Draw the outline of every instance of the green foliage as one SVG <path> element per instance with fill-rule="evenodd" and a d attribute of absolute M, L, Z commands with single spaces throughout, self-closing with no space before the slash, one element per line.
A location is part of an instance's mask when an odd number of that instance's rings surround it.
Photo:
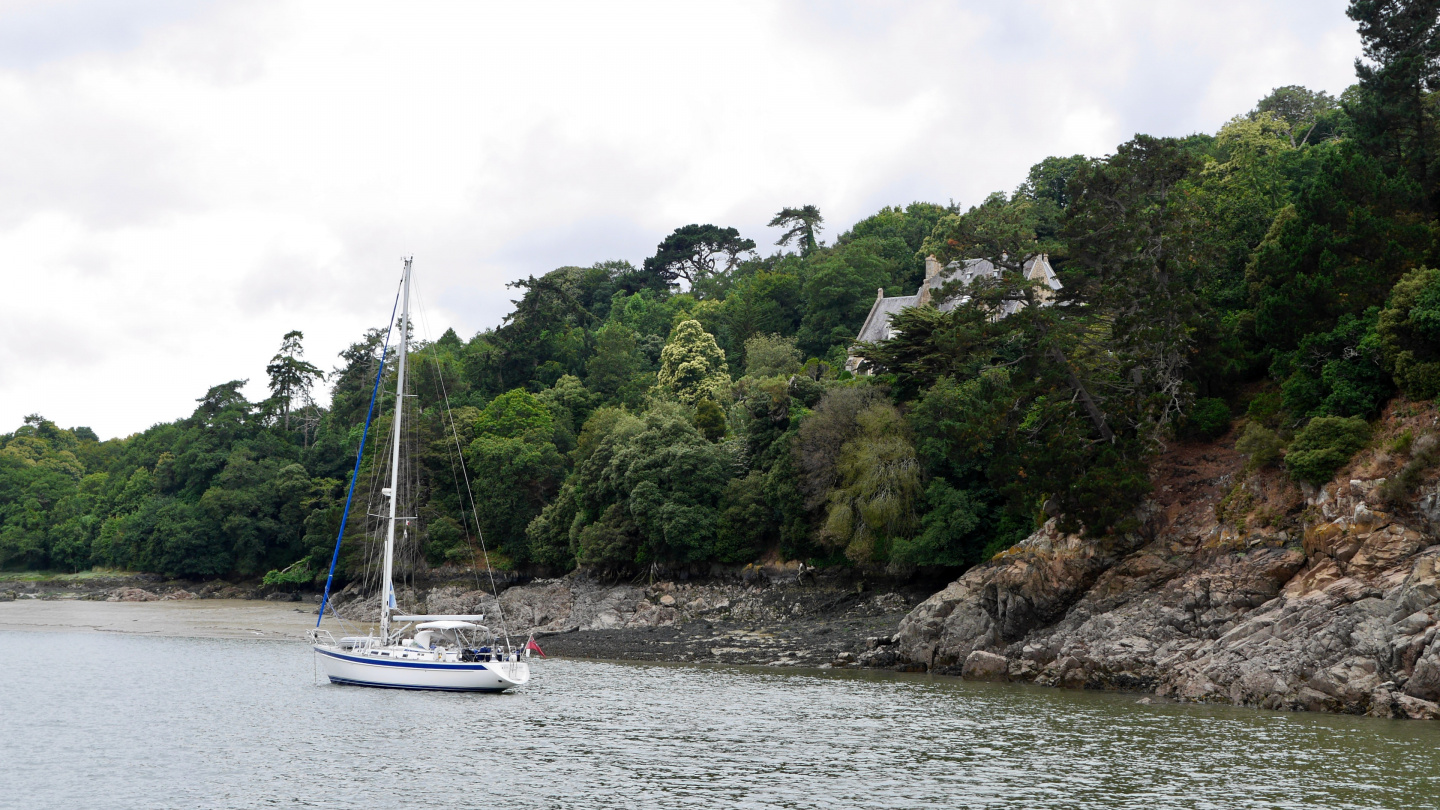
<path fill-rule="evenodd" d="M 703 399 L 722 401 L 729 400 L 731 382 L 723 351 L 718 347 L 713 336 L 696 320 L 686 320 L 677 325 L 661 354 L 655 389 L 660 396 L 691 406 Z"/>
<path fill-rule="evenodd" d="M 716 274 L 733 272 L 742 254 L 755 250 L 755 241 L 743 238 L 734 228 L 722 228 L 708 224 L 692 224 L 678 228 L 661 242 L 655 255 L 645 260 L 643 271 L 670 284 L 682 278 L 693 287 Z M 818 224 L 819 217 L 816 211 L 815 218 Z"/>
<path fill-rule="evenodd" d="M 1326 332 L 1315 331 L 1305 336 L 1295 351 L 1279 355 L 1271 369 L 1272 376 L 1283 380 L 1281 388 L 1285 408 L 1298 416 L 1376 416 L 1395 390 L 1391 376 L 1384 369 L 1380 339 L 1376 332 L 1379 310 L 1373 307 L 1359 316 L 1343 314 L 1334 328 Z"/>
<path fill-rule="evenodd" d="M 890 544 L 894 539 L 907 537 L 917 528 L 919 503 L 923 490 L 921 472 L 907 428 L 898 410 L 888 403 L 876 403 L 855 414 L 854 435 L 842 444 L 834 466 L 835 486 L 827 494 L 821 538 L 824 543 L 843 550 L 848 559 L 861 563 L 885 561 L 888 557 Z"/>
<path fill-rule="evenodd" d="M 890 283 L 897 266 L 885 256 L 884 245 L 874 238 L 861 238 L 837 247 L 816 252 L 807 263 L 803 291 L 805 311 L 798 334 L 800 347 L 811 356 L 822 357 L 835 347 L 845 347 L 851 343 L 874 302 L 878 290 Z"/>
<path fill-rule="evenodd" d="M 289 429 L 291 410 L 297 401 L 303 406 L 314 405 L 311 393 L 314 383 L 325 376 L 316 366 L 303 360 L 303 333 L 297 330 L 285 334 L 280 348 L 266 369 L 270 381 L 269 385 L 272 395 L 272 401 L 279 408 L 285 428 Z"/>
<path fill-rule="evenodd" d="M 1247 422 L 1244 432 L 1237 440 L 1235 447 L 1237 451 L 1247 456 L 1246 469 L 1260 469 L 1278 464 L 1281 459 L 1284 444 L 1276 432 L 1255 421 Z"/>
<path fill-rule="evenodd" d="M 272 569 L 262 577 L 262 585 L 269 587 L 288 589 L 312 584 L 316 573 L 311 567 L 310 560 L 308 556 L 281 570 Z"/>
<path fill-rule="evenodd" d="M 1292 204 L 1279 212 L 1245 270 L 1256 338 L 1275 350 L 1284 351 L 1296 347 L 1308 332 L 1333 329 L 1343 314 L 1357 315 L 1384 302 L 1388 290 L 1399 277 L 1415 266 L 1432 241 L 1430 224 L 1414 210 L 1422 200 L 1419 188 L 1405 176 L 1387 176 L 1380 162 L 1346 141 L 1316 147 L 1315 165 Z"/>
<path fill-rule="evenodd" d="M 1345 108 L 1354 125 L 1357 143 L 1381 161 L 1387 174 L 1405 177 L 1431 196 L 1427 208 L 1433 212 L 1437 185 L 1436 125 L 1434 107 L 1428 95 L 1440 86 L 1440 28 L 1436 24 L 1437 9 L 1431 0 L 1396 2 L 1392 0 L 1352 0 L 1346 14 L 1357 23 L 1365 60 L 1356 60 L 1358 91 Z"/>
<path fill-rule="evenodd" d="M 1187 435 L 1206 440 L 1212 440 L 1225 434 L 1229 429 L 1231 418 L 1230 408 L 1222 398 L 1203 398 L 1194 402 L 1185 420 L 1184 431 Z"/>
<path fill-rule="evenodd" d="M 952 208 L 916 201 L 903 208 L 886 206 L 877 213 L 858 222 L 837 239 L 837 246 L 842 247 L 856 241 L 867 240 L 881 257 L 893 267 L 892 278 L 885 286 L 896 285 L 908 293 L 920 284 L 924 275 L 924 255 L 922 246 L 939 221 L 948 214 L 953 213 Z"/>
<path fill-rule="evenodd" d="M 988 515 L 987 505 L 968 490 L 957 489 L 942 479 L 931 482 L 925 492 L 926 510 L 922 518 L 922 531 L 915 536 L 897 538 L 892 546 L 891 559 L 893 564 L 915 566 L 962 566 L 979 562 L 976 552 L 983 546 L 985 519 Z"/>
<path fill-rule="evenodd" d="M 635 332 L 623 323 L 612 321 L 601 327 L 595 334 L 595 351 L 586 364 L 586 383 L 589 388 L 611 401 L 637 407 L 643 402 L 644 393 L 653 384 L 646 359 L 640 352 Z"/>
<path fill-rule="evenodd" d="M 1311 91 L 1295 84 L 1276 88 L 1266 97 L 1260 101 L 1250 115 L 1252 120 L 1268 115 L 1283 125 L 1283 130 L 1291 148 L 1297 148 L 1313 140 L 1320 141 L 1329 133 L 1317 130 L 1330 112 L 1337 110 L 1340 106 L 1337 100 L 1323 91 Z"/>
<path fill-rule="evenodd" d="M 802 256 L 809 256 L 818 246 L 816 235 L 822 228 L 823 218 L 815 205 L 806 205 L 799 208 L 784 208 L 769 221 L 768 227 L 781 227 L 787 229 L 776 242 L 776 246 L 787 246 L 792 240 L 798 243 Z"/>
<path fill-rule="evenodd" d="M 763 334 L 754 336 L 745 342 L 745 375 L 753 377 L 791 376 L 801 371 L 803 358 L 794 337 L 783 337 L 777 334 Z"/>
<path fill-rule="evenodd" d="M 1251 420 L 1272 428 L 1278 425 L 1284 410 L 1284 399 L 1281 393 L 1273 391 L 1264 391 L 1253 398 L 1247 406 L 1245 415 Z"/>
<path fill-rule="evenodd" d="M 1396 383 L 1409 398 L 1419 400 L 1432 399 L 1440 394 L 1440 269 L 1419 268 L 1404 276 L 1393 288 L 1385 308 L 1380 312 L 1376 329 L 1386 365 L 1393 375 Z"/>
<path fill-rule="evenodd" d="M 465 452 L 473 489 L 477 494 L 476 505 L 482 533 L 488 541 L 513 551 L 523 563 L 526 528 L 560 487 L 565 473 L 564 459 L 555 444 L 555 422 L 551 411 L 535 396 L 521 389 L 514 389 L 493 400 L 480 414 L 472 428 L 474 437 Z"/>
<path fill-rule="evenodd" d="M 696 403 L 693 421 L 696 428 L 708 441 L 717 442 L 724 438 L 727 433 L 727 424 L 724 411 L 711 399 L 703 399 Z"/>
<path fill-rule="evenodd" d="M 1317 485 L 1324 484 L 1360 450 L 1369 442 L 1370 426 L 1362 418 L 1316 417 L 1297 433 L 1285 457 L 1285 464 L 1294 479 Z"/>
<path fill-rule="evenodd" d="M 671 406 L 654 408 L 642 418 L 600 411 L 586 427 L 588 455 L 579 462 L 568 486 L 573 488 L 573 514 L 567 531 L 579 564 L 617 571 L 631 571 L 650 562 L 695 562 L 724 556 L 718 533 L 720 507 L 732 466 L 725 450 L 703 438 L 683 412 Z M 543 523 L 532 526 L 532 544 L 554 549 L 569 504 L 543 513 Z"/>

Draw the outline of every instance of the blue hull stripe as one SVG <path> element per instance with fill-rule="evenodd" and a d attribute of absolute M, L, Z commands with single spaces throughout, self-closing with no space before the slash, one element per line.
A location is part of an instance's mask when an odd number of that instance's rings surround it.
<path fill-rule="evenodd" d="M 446 691 L 500 693 L 506 690 L 501 688 L 474 688 L 430 686 L 412 686 L 389 684 L 338 678 L 330 676 L 329 680 L 335 684 L 419 691 Z"/>
<path fill-rule="evenodd" d="M 424 662 L 415 662 L 379 659 L 375 657 L 348 656 L 317 648 L 315 652 L 340 660 L 358 664 L 396 667 L 425 669 L 439 671 L 488 671 L 488 667 L 484 664 L 471 664 Z"/>

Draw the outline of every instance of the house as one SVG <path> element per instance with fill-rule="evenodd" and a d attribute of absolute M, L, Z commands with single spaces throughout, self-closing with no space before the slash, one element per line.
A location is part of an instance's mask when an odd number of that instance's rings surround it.
<path fill-rule="evenodd" d="M 942 311 L 948 311 L 970 300 L 963 292 L 946 299 L 939 299 L 941 288 L 949 282 L 958 281 L 962 290 L 978 278 L 999 278 L 1002 270 L 988 259 L 969 259 L 951 262 L 942 268 L 934 255 L 926 257 L 925 277 L 916 295 L 885 297 L 883 288 L 877 290 L 877 297 L 856 339 L 856 343 L 875 343 L 890 339 L 893 335 L 890 323 L 893 316 L 906 307 L 933 305 Z M 1042 307 L 1054 303 L 1055 293 L 1063 287 L 1044 253 L 1027 259 L 1021 271 L 1026 279 L 1043 282 L 1036 293 Z M 864 358 L 855 353 L 852 346 L 845 369 L 857 374 Z M 1025 303 L 1008 301 L 995 317 L 1003 318 L 1021 309 Z"/>

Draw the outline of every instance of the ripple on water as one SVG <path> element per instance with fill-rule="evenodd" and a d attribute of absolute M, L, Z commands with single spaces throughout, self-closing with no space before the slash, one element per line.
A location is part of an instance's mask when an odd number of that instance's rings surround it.
<path fill-rule="evenodd" d="M 276 642 L 0 632 L 1 806 L 36 807 L 476 807 L 498 799 L 527 807 L 736 807 L 1297 808 L 1425 807 L 1440 793 L 1440 724 L 1193 706 L 1135 704 L 1135 696 L 1058 691 L 909 676 L 563 661 L 537 661 L 535 680 L 521 692 L 499 696 L 397 692 L 316 684 L 307 648 Z"/>

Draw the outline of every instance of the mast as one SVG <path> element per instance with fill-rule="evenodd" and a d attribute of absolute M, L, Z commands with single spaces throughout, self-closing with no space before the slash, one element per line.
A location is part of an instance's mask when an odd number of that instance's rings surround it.
<path fill-rule="evenodd" d="M 408 348 L 409 302 L 411 257 L 404 260 L 402 284 L 402 307 L 396 401 L 394 415 L 394 436 L 392 444 L 392 461 L 390 485 L 386 492 L 389 497 L 387 537 L 384 549 L 384 563 L 381 596 L 380 631 L 382 644 L 388 644 L 391 605 L 394 590 L 392 581 L 397 507 L 403 406 Z"/>

